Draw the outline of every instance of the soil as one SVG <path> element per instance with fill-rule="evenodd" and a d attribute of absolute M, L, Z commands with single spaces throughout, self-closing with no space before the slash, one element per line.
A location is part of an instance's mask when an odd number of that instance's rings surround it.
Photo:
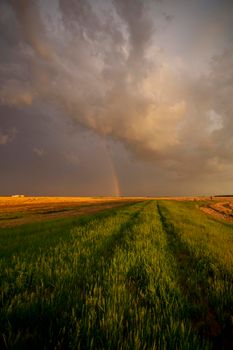
<path fill-rule="evenodd" d="M 226 201 L 226 199 L 222 198 L 222 201 L 214 202 L 209 203 L 207 207 L 201 207 L 201 210 L 206 213 L 213 216 L 218 219 L 224 220 L 229 222 L 233 222 L 233 199 Z"/>

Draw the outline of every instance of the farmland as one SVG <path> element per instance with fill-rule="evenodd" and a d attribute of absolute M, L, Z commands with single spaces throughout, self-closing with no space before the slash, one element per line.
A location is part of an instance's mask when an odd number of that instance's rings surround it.
<path fill-rule="evenodd" d="M 26 223 L 40 222 L 46 220 L 69 217 L 76 217 L 85 214 L 95 213 L 102 210 L 120 206 L 126 203 L 135 202 L 141 200 L 141 198 L 119 197 L 42 197 L 0 197 L 0 227 L 6 227 L 20 225 Z"/>
<path fill-rule="evenodd" d="M 42 202 L 32 206 L 20 205 L 25 199 L 18 198 L 17 205 L 4 204 L 0 212 L 3 224 L 0 228 L 1 289 L 0 318 L 0 327 L 1 331 L 0 348 L 13 349 L 231 349 L 233 336 L 233 224 L 222 217 L 212 216 L 211 206 L 222 207 L 221 201 L 195 200 L 162 200 L 154 199 L 102 200 L 98 203 L 94 200 L 80 204 L 74 200 L 57 200 L 56 205 L 52 202 Z"/>

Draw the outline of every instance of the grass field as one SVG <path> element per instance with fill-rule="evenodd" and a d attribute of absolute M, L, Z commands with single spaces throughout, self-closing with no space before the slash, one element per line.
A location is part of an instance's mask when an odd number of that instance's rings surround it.
<path fill-rule="evenodd" d="M 206 202 L 196 201 L 145 200 L 140 202 L 126 202 L 120 207 L 111 208 L 107 210 L 74 217 L 57 217 L 53 219 L 0 228 L 0 284 L 1 291 L 0 308 L 1 349 L 176 349 L 233 349 L 233 224 L 210 216 L 200 210 L 200 206 L 206 206 Z"/>

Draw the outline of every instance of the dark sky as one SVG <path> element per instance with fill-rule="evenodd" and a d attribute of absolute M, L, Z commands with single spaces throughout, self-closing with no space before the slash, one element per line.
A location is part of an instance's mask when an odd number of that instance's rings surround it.
<path fill-rule="evenodd" d="M 38 195 L 178 195 L 233 193 L 233 0 L 227 0 L 81 0 L 0 0 L 0 195 L 19 193 Z"/>

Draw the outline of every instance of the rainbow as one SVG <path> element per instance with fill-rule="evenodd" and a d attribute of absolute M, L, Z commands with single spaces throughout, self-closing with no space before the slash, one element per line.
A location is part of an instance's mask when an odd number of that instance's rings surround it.
<path fill-rule="evenodd" d="M 105 139 L 103 139 L 103 145 L 106 155 L 106 156 L 109 166 L 112 179 L 112 183 L 113 187 L 112 194 L 114 196 L 120 197 L 121 195 L 120 183 L 119 180 L 115 166 L 115 165 L 111 156 L 111 154 L 108 149 L 107 144 Z"/>

